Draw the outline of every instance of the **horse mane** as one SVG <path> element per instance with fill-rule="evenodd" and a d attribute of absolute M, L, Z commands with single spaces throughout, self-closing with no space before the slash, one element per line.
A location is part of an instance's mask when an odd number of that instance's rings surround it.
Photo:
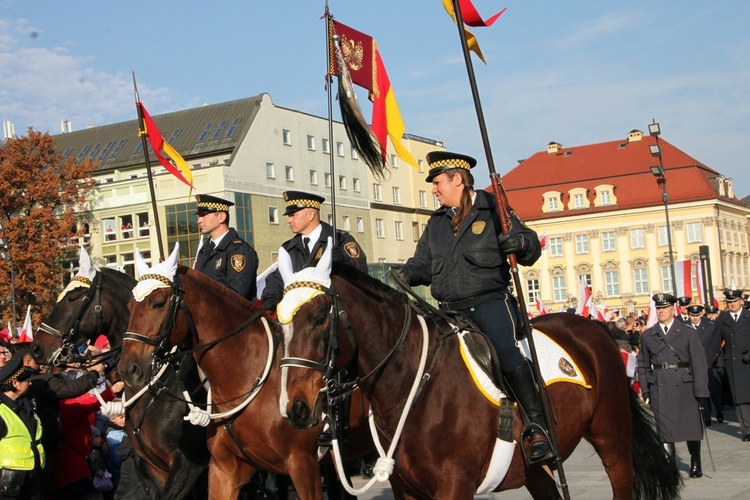
<path fill-rule="evenodd" d="M 103 275 L 112 279 L 117 283 L 131 290 L 136 286 L 137 282 L 134 278 L 124 273 L 110 268 L 105 267 L 100 269 Z"/>
<path fill-rule="evenodd" d="M 177 274 L 182 276 L 186 276 L 198 281 L 202 287 L 209 289 L 212 293 L 216 294 L 221 298 L 223 303 L 228 304 L 237 304 L 243 308 L 250 306 L 257 309 L 257 304 L 253 301 L 246 298 L 204 274 L 186 266 L 178 265 Z"/>
<path fill-rule="evenodd" d="M 356 287 L 372 295 L 382 298 L 388 298 L 402 303 L 409 302 L 406 294 L 365 273 L 360 271 L 353 267 L 345 264 L 333 263 L 333 276 L 339 276 L 351 283 Z"/>

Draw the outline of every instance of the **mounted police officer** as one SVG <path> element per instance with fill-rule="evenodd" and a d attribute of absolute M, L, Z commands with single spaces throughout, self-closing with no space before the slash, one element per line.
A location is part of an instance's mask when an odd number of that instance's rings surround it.
<path fill-rule="evenodd" d="M 203 245 L 197 256 L 195 269 L 203 273 L 249 300 L 255 301 L 256 297 L 256 277 L 258 265 L 258 259 L 257 254 L 251 246 L 239 237 L 235 229 L 229 227 L 230 218 L 229 209 L 234 203 L 217 196 L 205 195 L 196 195 L 198 223 L 200 232 L 209 236 L 209 241 Z"/>
<path fill-rule="evenodd" d="M 333 236 L 333 227 L 320 220 L 320 206 L 326 200 L 322 196 L 299 191 L 288 191 L 283 194 L 286 205 L 284 215 L 288 216 L 288 224 L 295 236 L 281 245 L 290 256 L 294 272 L 316 265 L 326 248 L 328 238 Z M 332 261 L 349 265 L 367 274 L 367 263 L 365 255 L 358 243 L 348 232 L 338 230 L 332 251 Z M 284 284 L 278 270 L 266 277 L 266 286 L 262 294 L 262 308 L 273 311 L 283 295 Z"/>
<path fill-rule="evenodd" d="M 509 288 L 511 278 L 506 255 L 513 253 L 521 265 L 531 265 L 542 255 L 538 235 L 526 226 L 514 211 L 510 211 L 511 226 L 508 234 L 503 234 L 494 197 L 483 190 L 474 191 L 474 180 L 470 170 L 477 162 L 469 156 L 437 150 L 426 155 L 430 170 L 426 180 L 433 184 L 432 193 L 438 197 L 442 207 L 433 213 L 419 241 L 414 255 L 402 266 L 394 266 L 394 272 L 410 285 L 431 285 L 431 293 L 440 303 L 442 309 L 461 312 L 470 317 L 490 339 L 499 357 L 501 370 L 510 391 L 532 425 L 528 434 L 530 441 L 529 461 L 533 463 L 551 458 L 551 447 L 545 434 L 547 430 L 538 393 L 530 367 L 516 346 L 516 339 L 523 331 L 518 305 Z"/>
<path fill-rule="evenodd" d="M 700 401 L 709 397 L 708 382 L 708 369 L 703 347 L 693 328 L 674 317 L 674 306 L 677 300 L 672 294 L 659 293 L 652 296 L 656 309 L 658 322 L 643 333 L 638 368 L 639 379 L 644 400 L 649 400 L 655 416 L 658 432 L 663 443 L 669 460 L 675 464 L 675 442 L 686 441 L 691 458 L 690 477 L 702 477 L 700 450 L 700 441 L 703 435 Z"/>
<path fill-rule="evenodd" d="M 743 441 L 750 442 L 750 311 L 743 308 L 742 290 L 725 290 L 724 294 L 727 302 L 727 311 L 722 312 L 717 320 L 725 344 L 723 353 L 727 377 L 735 406 Z"/>
<path fill-rule="evenodd" d="M 34 412 L 31 401 L 22 396 L 28 391 L 31 370 L 23 366 L 23 356 L 15 356 L 0 369 L 0 498 L 40 498 L 34 477 L 38 475 L 45 465 L 45 452 L 41 442 L 42 434 L 41 422 Z"/>

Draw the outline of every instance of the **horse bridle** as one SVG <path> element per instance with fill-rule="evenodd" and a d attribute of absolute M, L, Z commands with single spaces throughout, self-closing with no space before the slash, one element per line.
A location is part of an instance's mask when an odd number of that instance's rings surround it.
<path fill-rule="evenodd" d="M 54 354 L 50 363 L 56 366 L 63 364 L 72 362 L 76 360 L 77 346 L 72 342 L 79 331 L 81 320 L 91 304 L 95 304 L 94 310 L 96 314 L 96 331 L 101 333 L 103 324 L 103 309 L 101 303 L 102 271 L 96 271 L 93 281 L 83 276 L 74 276 L 72 279 L 89 285 L 87 293 L 84 297 L 80 306 L 69 322 L 67 328 L 62 332 L 44 323 L 39 326 L 37 330 L 48 334 L 61 340 L 62 345 Z"/>

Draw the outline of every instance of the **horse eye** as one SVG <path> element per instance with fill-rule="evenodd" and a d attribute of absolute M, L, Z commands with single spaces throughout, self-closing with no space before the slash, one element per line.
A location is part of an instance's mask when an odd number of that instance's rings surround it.
<path fill-rule="evenodd" d="M 164 300 L 157 300 L 152 303 L 152 308 L 155 309 L 162 309 L 166 303 L 166 301 Z"/>
<path fill-rule="evenodd" d="M 314 328 L 322 325 L 326 322 L 327 316 L 328 315 L 319 315 L 314 320 L 312 325 Z"/>

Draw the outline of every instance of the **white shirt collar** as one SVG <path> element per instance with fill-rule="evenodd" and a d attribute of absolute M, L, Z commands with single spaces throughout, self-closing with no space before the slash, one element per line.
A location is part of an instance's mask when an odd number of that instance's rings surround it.
<path fill-rule="evenodd" d="M 220 236 L 215 239 L 211 239 L 211 240 L 217 248 L 223 238 L 228 234 L 229 230 L 228 230 Z"/>
<path fill-rule="evenodd" d="M 319 224 L 310 234 L 301 236 L 306 237 L 310 239 L 309 246 L 310 251 L 319 239 L 323 228 L 322 224 Z"/>

